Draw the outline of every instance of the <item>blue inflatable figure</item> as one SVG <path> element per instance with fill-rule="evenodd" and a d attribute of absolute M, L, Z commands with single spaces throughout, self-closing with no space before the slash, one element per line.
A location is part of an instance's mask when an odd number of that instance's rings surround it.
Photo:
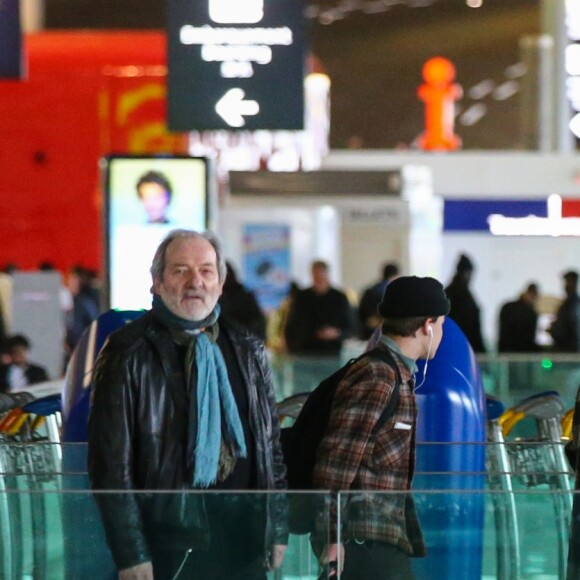
<path fill-rule="evenodd" d="M 103 314 L 86 329 L 75 349 L 68 365 L 62 394 L 63 440 L 63 454 L 62 458 L 63 472 L 63 526 L 65 553 L 65 573 L 67 580 L 86 578 L 98 580 L 112 580 L 118 576 L 105 540 L 104 532 L 96 505 L 91 495 L 87 472 L 87 429 L 91 390 L 92 372 L 98 354 L 108 337 L 112 332 L 142 315 L 144 311 L 123 311 L 111 310 Z M 87 492 L 85 493 L 66 493 L 70 490 Z"/>
<path fill-rule="evenodd" d="M 482 560 L 484 509 L 486 418 L 485 397 L 479 369 L 473 352 L 464 334 L 452 319 L 445 318 L 443 338 L 436 355 L 428 364 L 424 383 L 416 391 L 419 413 L 417 436 L 416 476 L 413 485 L 416 495 L 416 505 L 427 546 L 427 558 L 412 561 L 417 578 L 424 580 L 447 578 L 480 579 L 482 574 Z M 421 383 L 426 361 L 418 361 L 417 385 Z M 451 490 L 443 494 L 420 494 L 421 490 Z"/>

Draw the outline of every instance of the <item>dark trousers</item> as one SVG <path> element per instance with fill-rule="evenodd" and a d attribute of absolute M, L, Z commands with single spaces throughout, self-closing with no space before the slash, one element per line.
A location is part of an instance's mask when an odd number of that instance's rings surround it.
<path fill-rule="evenodd" d="M 225 555 L 221 559 L 217 557 L 217 552 L 210 549 L 210 551 L 175 552 L 166 552 L 158 553 L 153 556 L 154 576 L 155 580 L 266 580 L 266 573 L 262 559 L 258 558 L 252 561 L 236 562 L 232 560 L 231 554 Z"/>
<path fill-rule="evenodd" d="M 241 509 L 221 509 L 209 514 L 209 529 L 210 535 L 209 550 L 197 550 L 195 545 L 188 548 L 183 545 L 159 548 L 160 543 L 151 542 L 151 548 L 155 580 L 266 580 L 266 569 L 264 559 L 263 534 L 255 533 L 252 524 L 252 519 L 255 515 L 251 507 L 246 506 Z"/>
<path fill-rule="evenodd" d="M 341 580 L 414 580 L 410 559 L 407 554 L 395 546 L 383 542 L 367 541 L 360 543 L 350 539 L 345 545 L 345 560 L 343 572 L 341 576 Z"/>
<path fill-rule="evenodd" d="M 573 501 L 573 506 L 571 522 L 571 531 L 569 541 L 569 546 L 566 580 L 580 580 L 580 496 L 575 493 Z M 578 478 L 576 481 L 576 491 L 578 488 Z"/>

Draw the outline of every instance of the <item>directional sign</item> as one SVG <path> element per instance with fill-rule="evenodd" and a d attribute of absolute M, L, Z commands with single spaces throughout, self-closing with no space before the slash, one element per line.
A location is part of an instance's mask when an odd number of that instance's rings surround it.
<path fill-rule="evenodd" d="M 569 128 L 577 140 L 580 140 L 580 68 L 579 64 L 580 60 L 580 2 L 565 2 L 565 23 L 567 40 L 568 44 L 565 48 L 565 67 L 567 78 L 565 79 L 566 87 L 566 95 L 572 109 L 573 115 L 568 125 Z"/>
<path fill-rule="evenodd" d="M 303 0 L 168 0 L 168 124 L 170 129 L 178 131 L 227 129 L 232 130 L 298 130 L 304 127 L 304 75 Z"/>
<path fill-rule="evenodd" d="M 5 78 L 20 78 L 22 74 L 22 46 L 19 11 L 19 0 L 0 0 L 0 79 Z"/>

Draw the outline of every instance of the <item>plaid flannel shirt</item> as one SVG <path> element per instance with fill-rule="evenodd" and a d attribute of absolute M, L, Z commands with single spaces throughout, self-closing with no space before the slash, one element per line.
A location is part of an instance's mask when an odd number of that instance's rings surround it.
<path fill-rule="evenodd" d="M 409 369 L 395 352 L 391 350 L 399 369 L 402 380 L 397 408 L 384 426 L 373 434 L 373 429 L 393 393 L 396 376 L 391 366 L 374 358 L 364 358 L 352 367 L 337 388 L 326 433 L 318 448 L 314 477 L 314 488 L 335 491 L 351 491 L 366 490 L 374 492 L 408 491 L 408 494 L 360 493 L 345 494 L 345 509 L 341 513 L 343 525 L 343 542 L 350 539 L 383 541 L 397 546 L 410 555 L 421 556 L 426 553 L 410 490 L 414 471 L 417 410 L 413 391 L 414 380 Z M 329 511 L 317 518 L 317 537 L 336 541 L 336 503 L 332 502 Z"/>

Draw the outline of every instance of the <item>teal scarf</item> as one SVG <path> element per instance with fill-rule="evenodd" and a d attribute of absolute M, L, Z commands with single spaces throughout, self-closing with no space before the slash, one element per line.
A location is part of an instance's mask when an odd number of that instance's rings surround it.
<path fill-rule="evenodd" d="M 220 307 L 217 303 L 212 313 L 203 321 L 188 321 L 177 316 L 169 310 L 158 295 L 154 295 L 152 311 L 154 317 L 171 331 L 183 331 L 190 337 L 187 345 L 186 368 L 190 377 L 193 363 L 197 368 L 196 397 L 191 397 L 192 401 L 197 400 L 197 409 L 190 409 L 190 413 L 197 413 L 197 422 L 190 421 L 190 425 L 197 425 L 197 433 L 189 433 L 191 459 L 193 464 L 193 487 L 206 488 L 216 483 L 222 446 L 222 433 L 227 447 L 233 449 L 236 457 L 246 457 L 247 453 L 242 426 L 237 406 L 228 377 L 226 365 L 221 351 L 216 343 L 217 335 L 217 322 L 220 312 Z M 195 441 L 195 448 L 192 452 L 191 441 Z"/>

